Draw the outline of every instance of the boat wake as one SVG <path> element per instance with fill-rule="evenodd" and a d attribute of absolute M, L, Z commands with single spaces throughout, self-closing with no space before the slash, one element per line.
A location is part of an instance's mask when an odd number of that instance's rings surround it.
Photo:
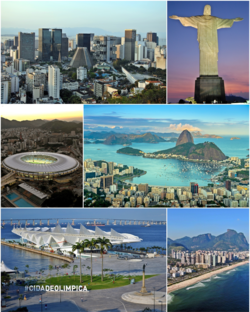
<path fill-rule="evenodd" d="M 173 299 L 174 299 L 174 295 L 168 294 L 167 295 L 167 302 L 168 304 L 172 303 Z"/>
<path fill-rule="evenodd" d="M 186 288 L 186 290 L 193 289 L 194 288 L 205 287 L 205 284 L 204 284 L 200 282 L 198 283 L 193 286 Z"/>

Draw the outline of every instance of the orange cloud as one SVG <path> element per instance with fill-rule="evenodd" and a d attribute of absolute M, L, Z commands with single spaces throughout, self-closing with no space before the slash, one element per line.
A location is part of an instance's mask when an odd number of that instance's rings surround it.
<path fill-rule="evenodd" d="M 169 128 L 174 131 L 180 131 L 187 130 L 191 132 L 197 131 L 201 131 L 201 129 L 197 127 L 195 127 L 191 125 L 187 124 L 183 125 L 181 123 L 179 124 L 170 124 Z"/>

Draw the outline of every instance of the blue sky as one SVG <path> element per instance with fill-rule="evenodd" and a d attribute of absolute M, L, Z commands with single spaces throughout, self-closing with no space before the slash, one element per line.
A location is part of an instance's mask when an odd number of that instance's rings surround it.
<path fill-rule="evenodd" d="M 168 237 L 172 239 L 176 239 L 181 238 L 185 236 L 193 237 L 202 234 L 210 233 L 213 235 L 217 236 L 224 233 L 229 229 L 232 229 L 238 232 L 242 232 L 246 237 L 247 240 L 249 240 L 249 209 L 168 209 L 168 213 L 167 216 L 168 220 L 167 224 L 168 226 Z"/>
<path fill-rule="evenodd" d="M 166 209 L 102 209 L 14 209 L 1 209 L 1 220 L 18 218 L 23 219 L 27 218 L 28 220 L 49 218 L 53 218 L 61 220 L 64 218 L 87 218 L 92 219 L 105 218 L 115 219 L 113 218 L 122 219 L 140 220 L 144 220 L 166 221 Z"/>
<path fill-rule="evenodd" d="M 149 131 L 154 132 L 175 132 L 179 133 L 185 129 L 192 131 L 200 131 L 204 134 L 233 135 L 248 135 L 249 131 L 249 105 L 158 105 L 98 105 L 90 105 L 84 107 L 84 124 L 85 130 L 96 131 L 110 131 L 112 130 L 122 132 L 145 132 Z"/>
<path fill-rule="evenodd" d="M 134 28 L 139 33 L 145 34 L 150 31 L 164 33 L 164 38 L 166 38 L 166 1 L 73 1 L 7 1 L 1 1 L 1 8 L 2 9 L 1 16 L 2 20 L 1 25 L 2 28 L 23 28 L 36 30 L 39 28 L 64 28 L 73 28 L 78 27 L 82 28 L 82 32 L 89 31 L 89 28 L 99 28 L 111 33 L 120 32 L 124 33 L 124 30 Z M 102 33 L 103 36 L 109 33 Z"/>

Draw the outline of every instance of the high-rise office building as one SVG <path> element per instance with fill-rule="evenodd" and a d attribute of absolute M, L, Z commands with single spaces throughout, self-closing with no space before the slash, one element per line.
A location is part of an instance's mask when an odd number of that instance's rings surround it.
<path fill-rule="evenodd" d="M 190 183 L 191 193 L 194 194 L 198 194 L 199 190 L 199 187 L 197 183 L 191 182 Z"/>
<path fill-rule="evenodd" d="M 18 46 L 18 36 L 14 36 L 14 46 Z"/>
<path fill-rule="evenodd" d="M 8 79 L 3 79 L 2 77 L 1 86 L 1 103 L 4 104 L 8 104 L 9 97 L 10 93 L 10 87 L 11 89 L 10 80 Z"/>
<path fill-rule="evenodd" d="M 76 46 L 79 47 L 86 47 L 88 50 L 90 54 L 91 35 L 93 34 L 87 34 L 81 33 L 76 35 Z"/>
<path fill-rule="evenodd" d="M 116 45 L 122 44 L 121 43 L 121 39 L 120 37 L 110 36 L 94 36 L 93 48 L 94 54 L 94 58 L 99 62 L 107 62 L 112 61 L 116 59 Z"/>
<path fill-rule="evenodd" d="M 9 49 L 10 47 L 14 45 L 14 40 L 10 39 L 6 39 L 8 40 L 5 40 L 4 45 L 5 49 Z"/>
<path fill-rule="evenodd" d="M 136 34 L 136 41 L 141 41 L 141 35 L 140 34 Z"/>
<path fill-rule="evenodd" d="M 67 59 L 68 57 L 68 51 L 69 41 L 66 34 L 62 34 L 62 44 L 61 55 L 62 59 Z"/>
<path fill-rule="evenodd" d="M 48 67 L 48 90 L 49 96 L 55 98 L 53 99 L 60 98 L 60 70 L 58 66 L 52 65 Z"/>
<path fill-rule="evenodd" d="M 230 191 L 231 191 L 231 181 L 230 180 L 226 180 L 225 183 L 225 188 Z"/>
<path fill-rule="evenodd" d="M 53 57 L 53 61 L 58 61 L 60 52 L 62 51 L 62 29 L 52 29 L 51 32 L 51 48 L 52 46 L 51 56 Z"/>
<path fill-rule="evenodd" d="M 147 35 L 147 41 L 152 42 L 156 42 L 154 43 L 158 44 L 158 40 L 157 33 L 152 32 L 148 32 Z"/>
<path fill-rule="evenodd" d="M 132 29 L 126 29 L 125 32 L 125 60 L 134 61 L 135 53 L 135 48 L 136 34 L 136 30 Z"/>
<path fill-rule="evenodd" d="M 41 28 L 39 30 L 39 43 L 38 47 L 39 53 L 39 59 L 45 61 L 50 61 L 51 40 L 51 34 L 49 29 Z"/>
<path fill-rule="evenodd" d="M 50 29 L 40 28 L 39 31 L 39 48 L 38 46 L 39 54 L 39 59 L 44 61 L 48 61 L 52 60 L 54 61 L 58 61 L 60 53 L 62 58 L 62 29 L 52 29 L 50 32 Z"/>
<path fill-rule="evenodd" d="M 113 181 L 113 175 L 108 175 L 106 176 L 101 176 L 100 187 L 103 188 L 108 188 L 112 185 L 114 184 Z"/>
<path fill-rule="evenodd" d="M 18 58 L 21 59 L 26 59 L 32 62 L 34 62 L 35 58 L 35 33 L 25 33 L 19 32 L 18 35 L 18 44 L 19 48 L 18 53 Z"/>

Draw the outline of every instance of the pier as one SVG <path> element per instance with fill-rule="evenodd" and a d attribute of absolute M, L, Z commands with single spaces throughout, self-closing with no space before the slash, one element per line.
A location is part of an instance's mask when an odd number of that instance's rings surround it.
<path fill-rule="evenodd" d="M 54 258 L 68 262 L 72 263 L 72 258 L 70 257 L 60 255 L 49 252 L 44 251 L 33 248 L 26 247 L 11 243 L 1 240 L 1 244 L 4 245 L 14 248 L 24 250 L 30 252 L 36 253 L 42 255 Z"/>

